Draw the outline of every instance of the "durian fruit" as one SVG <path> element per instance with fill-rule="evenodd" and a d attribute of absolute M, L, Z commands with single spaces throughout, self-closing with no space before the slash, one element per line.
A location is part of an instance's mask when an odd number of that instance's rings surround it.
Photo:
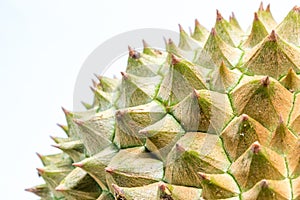
<path fill-rule="evenodd" d="M 68 137 L 63 138 L 53 137 L 55 143 L 54 147 L 61 149 L 61 153 L 53 155 L 39 155 L 44 167 L 38 169 L 39 175 L 45 180 L 45 184 L 26 189 L 44 200 L 56 199 L 75 200 L 95 199 L 100 200 L 184 200 L 217 199 L 269 200 L 300 199 L 300 48 L 300 7 L 294 7 L 279 25 L 273 19 L 269 5 L 265 10 L 262 5 L 255 14 L 250 33 L 246 35 L 240 27 L 234 15 L 227 22 L 218 11 L 215 25 L 209 33 L 196 19 L 194 31 L 189 36 L 180 25 L 180 41 L 177 47 L 170 39 L 166 43 L 166 52 L 153 49 L 145 41 L 143 53 L 129 48 L 128 68 L 122 74 L 121 80 L 98 76 L 92 89 L 96 97 L 91 105 L 85 104 L 87 110 L 83 112 L 73 112 L 63 109 L 66 116 L 67 126 L 60 125 Z"/>

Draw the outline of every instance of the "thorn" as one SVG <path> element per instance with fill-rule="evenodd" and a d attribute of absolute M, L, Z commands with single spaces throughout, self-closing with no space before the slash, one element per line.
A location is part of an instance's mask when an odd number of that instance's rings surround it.
<path fill-rule="evenodd" d="M 65 115 L 70 115 L 71 114 L 70 111 L 67 110 L 63 107 L 61 107 Z"/>
<path fill-rule="evenodd" d="M 293 9 L 293 11 L 298 12 L 300 12 L 300 7 L 298 6 L 294 6 Z"/>
<path fill-rule="evenodd" d="M 93 78 L 92 81 L 93 87 L 95 87 L 95 89 L 98 85 L 98 84 Z"/>
<path fill-rule="evenodd" d="M 270 4 L 268 4 L 266 8 L 266 12 L 270 12 Z"/>
<path fill-rule="evenodd" d="M 280 113 L 279 118 L 279 124 L 283 124 L 284 122 L 282 115 Z"/>
<path fill-rule="evenodd" d="M 231 15 L 232 19 L 235 19 L 236 18 L 234 12 L 232 12 Z"/>
<path fill-rule="evenodd" d="M 260 147 L 262 146 L 258 143 L 260 142 L 258 142 L 257 141 L 253 143 L 251 147 L 251 151 L 255 154 L 259 153 L 261 149 Z"/>
<path fill-rule="evenodd" d="M 65 191 L 66 190 L 65 186 L 61 184 L 62 185 L 58 185 L 55 189 L 57 191 Z"/>
<path fill-rule="evenodd" d="M 193 93 L 192 91 L 193 97 L 194 97 L 198 99 L 200 96 L 199 92 L 195 89 L 193 89 Z"/>
<path fill-rule="evenodd" d="M 263 2 L 261 2 L 259 7 L 258 11 L 264 11 L 263 4 Z"/>
<path fill-rule="evenodd" d="M 36 154 L 41 160 L 43 156 L 39 153 L 37 151 Z"/>
<path fill-rule="evenodd" d="M 275 30 L 272 30 L 270 35 L 269 36 L 269 40 L 272 41 L 276 41 L 277 39 L 277 33 L 276 35 Z"/>
<path fill-rule="evenodd" d="M 242 121 L 247 121 L 249 118 L 250 117 L 246 114 L 242 114 L 241 117 L 242 117 Z"/>
<path fill-rule="evenodd" d="M 113 173 L 113 169 L 109 167 L 106 167 L 105 170 L 105 172 L 110 173 L 110 174 Z"/>
<path fill-rule="evenodd" d="M 122 189 L 115 184 L 112 184 L 112 187 L 115 193 L 119 196 L 125 195 L 124 194 L 124 193 Z"/>
<path fill-rule="evenodd" d="M 140 57 L 140 53 L 135 50 L 129 46 L 128 45 L 129 55 L 130 57 L 134 59 L 139 59 Z"/>
<path fill-rule="evenodd" d="M 61 129 L 66 130 L 67 127 L 61 124 L 57 123 L 57 127 L 58 125 Z"/>
<path fill-rule="evenodd" d="M 211 29 L 211 34 L 212 36 L 216 36 L 217 34 L 216 29 L 214 28 Z"/>
<path fill-rule="evenodd" d="M 125 72 L 120 72 L 122 76 L 124 79 L 128 79 L 128 74 Z"/>
<path fill-rule="evenodd" d="M 60 149 L 60 145 L 56 144 L 54 144 L 50 146 Z"/>
<path fill-rule="evenodd" d="M 82 126 L 84 123 L 85 122 L 79 119 L 73 119 L 73 122 L 80 126 Z"/>
<path fill-rule="evenodd" d="M 262 85 L 266 87 L 270 84 L 269 76 L 267 76 L 262 79 L 261 80 Z"/>
<path fill-rule="evenodd" d="M 147 136 L 149 133 L 149 132 L 145 130 L 141 130 L 140 129 L 139 134 Z"/>
<path fill-rule="evenodd" d="M 198 26 L 200 26 L 200 24 L 198 20 L 199 19 L 195 19 L 195 24 L 196 28 Z"/>
<path fill-rule="evenodd" d="M 142 38 L 143 48 L 148 48 L 149 46 L 147 42 L 143 39 Z"/>
<path fill-rule="evenodd" d="M 222 60 L 220 65 L 220 69 L 225 68 L 226 68 L 226 66 L 224 60 Z"/>
<path fill-rule="evenodd" d="M 208 179 L 207 175 L 201 172 L 198 172 L 199 177 L 203 180 L 208 180 Z"/>
<path fill-rule="evenodd" d="M 90 86 L 89 85 L 90 90 L 94 93 L 98 92 L 97 91 L 94 87 Z"/>
<path fill-rule="evenodd" d="M 221 21 L 223 18 L 221 14 L 217 8 L 216 13 L 216 17 L 217 15 L 216 19 L 217 21 Z"/>
<path fill-rule="evenodd" d="M 259 19 L 257 12 L 255 12 L 254 15 L 254 21 L 258 21 Z"/>
<path fill-rule="evenodd" d="M 159 184 L 159 189 L 163 192 L 165 192 L 166 188 L 166 184 L 162 182 Z"/>
<path fill-rule="evenodd" d="M 184 32 L 184 31 L 183 27 L 179 24 L 178 23 L 179 29 L 180 32 Z"/>
<path fill-rule="evenodd" d="M 36 193 L 36 189 L 32 188 L 28 188 L 24 189 L 25 191 L 34 193 L 35 191 Z"/>
<path fill-rule="evenodd" d="M 176 56 L 173 54 L 171 56 L 172 60 L 171 62 L 173 66 L 174 65 L 180 62 L 180 59 Z"/>
<path fill-rule="evenodd" d="M 173 40 L 170 38 L 168 40 L 168 44 L 170 45 L 174 44 Z"/>
<path fill-rule="evenodd" d="M 72 165 L 76 167 L 82 168 L 83 166 L 83 164 L 79 162 L 77 163 L 73 163 Z"/>
<path fill-rule="evenodd" d="M 115 115 L 117 119 L 120 119 L 124 116 L 125 112 L 126 111 L 119 110 L 117 111 L 116 111 Z"/>
<path fill-rule="evenodd" d="M 268 184 L 267 180 L 263 179 L 262 181 L 261 179 L 260 186 L 263 188 L 268 188 Z"/>
<path fill-rule="evenodd" d="M 177 143 L 176 144 L 176 149 L 178 152 L 182 152 L 181 153 L 186 151 L 182 145 Z"/>
<path fill-rule="evenodd" d="M 40 168 L 36 168 L 36 170 L 37 170 L 39 175 L 43 174 L 45 171 L 44 169 Z"/>

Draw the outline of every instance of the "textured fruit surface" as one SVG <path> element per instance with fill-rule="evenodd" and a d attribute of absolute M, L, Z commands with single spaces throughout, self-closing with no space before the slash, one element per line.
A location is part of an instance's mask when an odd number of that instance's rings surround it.
<path fill-rule="evenodd" d="M 260 199 L 300 199 L 300 143 L 299 139 L 300 127 L 300 7 L 294 7 L 278 25 L 273 18 L 269 6 L 264 8 L 262 4 L 254 16 L 253 22 L 248 32 L 244 32 L 233 14 L 227 22 L 218 10 L 215 25 L 209 33 L 196 19 L 194 30 L 189 36 L 180 25 L 180 41 L 178 47 L 170 40 L 166 41 L 166 52 L 153 49 L 144 42 L 144 49 L 142 53 L 130 48 L 126 72 L 122 72 L 121 80 L 98 76 L 93 83 L 94 101 L 90 104 L 84 103 L 87 109 L 83 112 L 73 112 L 63 109 L 66 117 L 67 125 L 60 125 L 68 137 L 63 138 L 53 137 L 55 146 L 63 151 L 53 155 L 39 155 L 44 167 L 37 170 L 46 183 L 26 190 L 34 193 L 44 200 L 56 199 L 75 200 L 95 199 L 100 200 L 176 200 L 231 199 L 253 200 Z"/>

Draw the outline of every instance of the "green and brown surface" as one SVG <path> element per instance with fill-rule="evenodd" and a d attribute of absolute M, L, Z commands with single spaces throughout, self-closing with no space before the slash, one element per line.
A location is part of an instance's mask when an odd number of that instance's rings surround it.
<path fill-rule="evenodd" d="M 55 143 L 54 147 L 61 149 L 62 153 L 51 155 L 38 155 L 45 167 L 38 170 L 39 175 L 45 180 L 45 184 L 26 189 L 44 199 L 85 200 L 91 199 L 104 200 L 169 200 L 236 199 L 249 200 L 264 199 L 300 199 L 300 73 L 300 7 L 294 7 L 278 25 L 273 18 L 268 5 L 264 10 L 262 5 L 254 15 L 254 19 L 249 32 L 243 32 L 233 14 L 227 22 L 217 10 L 216 24 L 209 33 L 197 20 L 194 31 L 189 35 L 180 26 L 180 41 L 178 47 L 170 40 L 166 41 L 166 52 L 153 49 L 144 42 L 144 52 L 138 52 L 130 48 L 126 72 L 122 72 L 122 80 L 99 77 L 92 89 L 95 95 L 94 101 L 91 105 L 86 103 L 87 112 L 73 112 L 63 109 L 66 116 L 67 126 L 60 125 L 68 137 L 63 138 L 53 137 Z"/>

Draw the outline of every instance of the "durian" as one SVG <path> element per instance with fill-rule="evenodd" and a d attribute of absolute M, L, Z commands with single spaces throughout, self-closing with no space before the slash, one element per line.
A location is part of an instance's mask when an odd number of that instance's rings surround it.
<path fill-rule="evenodd" d="M 300 48 L 300 7 L 294 6 L 281 23 L 277 24 L 272 16 L 269 4 L 265 10 L 262 4 L 256 13 L 249 33 L 244 33 L 233 13 L 228 22 L 217 10 L 216 23 L 209 33 L 196 19 L 194 31 L 189 35 L 180 25 L 180 41 L 177 47 L 171 39 L 166 41 L 166 51 L 153 49 L 144 41 L 144 49 L 141 53 L 130 47 L 127 68 L 120 79 L 97 76 L 98 80 L 93 83 L 94 100 L 91 105 L 85 103 L 87 110 L 83 112 L 73 112 L 63 109 L 66 116 L 67 125 L 60 125 L 66 134 L 66 138 L 53 137 L 55 146 L 63 151 L 54 155 L 39 155 L 44 167 L 37 170 L 46 183 L 25 190 L 35 193 L 43 200 L 61 199 L 68 200 L 114 200 L 185 200 L 218 199 L 267 200 L 276 199 L 300 199 Z"/>

